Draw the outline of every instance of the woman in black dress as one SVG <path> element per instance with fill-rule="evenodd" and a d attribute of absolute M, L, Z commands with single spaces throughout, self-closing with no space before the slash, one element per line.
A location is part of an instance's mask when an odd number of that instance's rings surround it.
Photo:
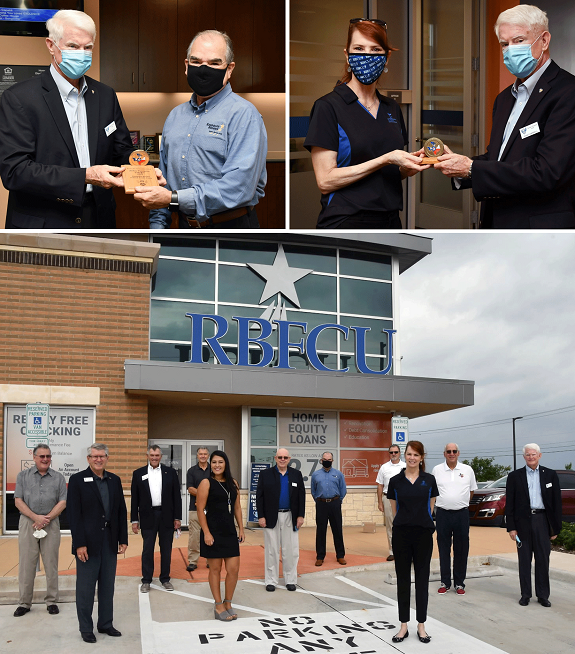
<path fill-rule="evenodd" d="M 215 620 L 230 621 L 238 618 L 231 604 L 238 578 L 239 568 L 239 543 L 244 541 L 244 533 L 238 485 L 231 473 L 228 457 L 224 452 L 215 450 L 210 456 L 211 476 L 200 483 L 197 490 L 196 503 L 199 524 L 201 528 L 200 539 L 200 555 L 209 561 L 209 585 L 215 601 L 214 614 Z M 222 602 L 220 586 L 222 559 L 226 566 L 225 597 Z M 238 532 L 234 522 L 234 516 L 238 526 Z"/>
<path fill-rule="evenodd" d="M 388 496 L 394 516 L 392 535 L 392 547 L 395 557 L 399 619 L 401 623 L 400 631 L 392 638 L 393 643 L 401 642 L 409 636 L 408 627 L 410 612 L 411 570 L 412 561 L 414 566 L 417 630 L 419 640 L 424 643 L 430 643 L 431 637 L 426 633 L 425 624 L 427 616 L 429 574 L 433 545 L 432 535 L 435 530 L 432 515 L 435 499 L 439 495 L 434 475 L 425 472 L 424 453 L 423 443 L 411 440 L 407 443 L 405 455 L 406 468 L 392 478 L 388 486 Z"/>

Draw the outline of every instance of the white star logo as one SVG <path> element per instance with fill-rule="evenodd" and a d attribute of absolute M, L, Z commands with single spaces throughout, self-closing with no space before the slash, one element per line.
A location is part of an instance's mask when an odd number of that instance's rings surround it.
<path fill-rule="evenodd" d="M 273 265 L 257 264 L 247 264 L 252 270 L 266 281 L 266 284 L 260 300 L 260 304 L 271 297 L 277 294 L 281 294 L 299 308 L 300 306 L 299 299 L 295 287 L 296 282 L 314 271 L 310 269 L 290 268 L 285 255 L 282 244 L 279 244 L 277 253 Z"/>

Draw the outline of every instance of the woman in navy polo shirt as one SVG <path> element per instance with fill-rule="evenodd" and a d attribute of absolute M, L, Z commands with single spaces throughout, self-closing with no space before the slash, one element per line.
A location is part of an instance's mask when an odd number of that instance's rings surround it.
<path fill-rule="evenodd" d="M 410 609 L 411 565 L 413 561 L 415 577 L 416 617 L 418 624 L 417 631 L 420 642 L 429 643 L 431 638 L 424 629 L 427 616 L 429 574 L 433 545 L 432 535 L 435 530 L 432 515 L 435 499 L 439 494 L 434 475 L 425 472 L 424 453 L 423 443 L 416 441 L 408 441 L 405 454 L 406 468 L 390 480 L 388 487 L 388 496 L 394 515 L 392 538 L 392 547 L 395 557 L 399 619 L 401 623 L 400 631 L 392 638 L 392 642 L 401 642 L 409 636 L 408 625 Z"/>
<path fill-rule="evenodd" d="M 407 145 L 407 134 L 400 107 L 393 99 L 382 96 L 376 89 L 377 81 L 385 68 L 390 52 L 396 49 L 388 44 L 386 24 L 380 20 L 351 19 L 345 52 L 347 62 L 345 74 L 334 90 L 316 101 L 311 112 L 309 129 L 304 145 L 311 153 L 316 180 L 322 194 L 318 228 L 337 229 L 402 229 L 399 213 L 403 206 L 403 192 L 401 180 L 429 167 L 418 163 L 423 155 L 406 153 L 403 148 Z"/>

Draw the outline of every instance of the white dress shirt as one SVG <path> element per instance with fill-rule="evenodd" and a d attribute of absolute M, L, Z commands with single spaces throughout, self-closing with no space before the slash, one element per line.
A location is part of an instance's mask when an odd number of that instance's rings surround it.
<path fill-rule="evenodd" d="M 162 494 L 162 478 L 161 465 L 159 465 L 155 468 L 148 464 L 148 480 L 153 507 L 161 506 L 162 502 L 161 500 Z"/>
<path fill-rule="evenodd" d="M 383 492 L 387 493 L 388 484 L 390 479 L 397 474 L 406 467 L 406 463 L 400 460 L 397 464 L 393 464 L 391 460 L 381 466 L 376 479 L 376 483 L 383 486 Z"/>
<path fill-rule="evenodd" d="M 469 506 L 470 496 L 471 491 L 477 490 L 477 485 L 473 469 L 469 466 L 458 461 L 453 470 L 450 469 L 446 462 L 436 465 L 431 472 L 435 476 L 439 494 L 436 500 L 436 506 L 446 510 L 459 510 Z"/>

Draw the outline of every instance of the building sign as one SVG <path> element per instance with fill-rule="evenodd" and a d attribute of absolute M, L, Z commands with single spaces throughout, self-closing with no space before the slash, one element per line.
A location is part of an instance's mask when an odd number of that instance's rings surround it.
<path fill-rule="evenodd" d="M 48 444 L 49 426 L 49 405 L 41 403 L 26 404 L 26 447 L 33 448 L 41 443 Z"/>
<path fill-rule="evenodd" d="M 383 452 L 379 451 L 357 449 L 359 450 L 342 450 L 340 453 L 340 469 L 344 476 L 345 480 L 347 486 L 358 486 L 375 485 L 378 471 L 386 458 Z"/>
<path fill-rule="evenodd" d="M 288 410 L 280 409 L 278 413 L 279 441 L 280 447 L 284 447 L 291 451 L 295 447 L 303 446 L 333 448 L 337 446 L 337 412 L 309 410 Z"/>
<path fill-rule="evenodd" d="M 405 446 L 409 439 L 409 425 L 408 427 L 409 419 L 406 417 L 400 417 L 394 416 L 392 419 L 392 444 L 397 445 L 401 445 Z"/>
<path fill-rule="evenodd" d="M 351 447 L 355 448 L 359 447 L 370 448 L 388 448 L 391 443 L 391 414 L 348 412 L 340 412 L 340 447 L 346 448 Z"/>
<path fill-rule="evenodd" d="M 258 517 L 256 503 L 256 493 L 260 472 L 265 469 L 270 467 L 270 463 L 253 463 L 252 461 L 251 467 L 249 500 L 248 513 L 248 522 L 258 522 Z"/>
<path fill-rule="evenodd" d="M 232 363 L 219 341 L 224 338 L 228 331 L 228 320 L 220 315 L 188 313 L 184 314 L 191 319 L 191 357 L 189 363 L 203 364 L 203 346 L 207 346 L 219 363 L 223 365 L 237 365 L 255 367 L 269 367 L 283 369 L 296 369 L 289 361 L 290 352 L 305 355 L 310 364 L 315 370 L 329 372 L 348 372 L 349 368 L 329 368 L 321 361 L 317 351 L 317 342 L 320 335 L 327 330 L 334 330 L 340 333 L 345 340 L 354 339 L 354 361 L 359 373 L 385 375 L 391 371 L 393 358 L 393 335 L 397 330 L 382 329 L 382 333 L 387 333 L 387 364 L 385 369 L 376 371 L 368 368 L 366 353 L 366 335 L 372 328 L 357 326 L 350 327 L 330 323 L 318 325 L 307 332 L 307 323 L 277 319 L 268 320 L 264 318 L 232 317 L 237 323 L 237 364 Z M 260 348 L 261 358 L 258 363 L 250 363 L 250 346 Z M 204 337 L 204 322 L 212 323 L 215 328 L 215 335 Z M 290 341 L 290 328 L 299 329 L 302 337 L 298 340 Z M 277 353 L 268 339 L 275 330 L 274 341 L 277 340 Z M 250 336 L 250 329 L 258 328 L 260 333 L 257 337 Z M 277 357 L 276 365 L 271 365 Z"/>
<path fill-rule="evenodd" d="M 288 448 L 290 453 L 291 458 L 289 465 L 297 470 L 301 471 L 304 483 L 308 489 L 311 485 L 311 478 L 313 474 L 317 469 L 321 468 L 320 461 L 322 455 L 326 450 L 325 448 L 321 449 L 306 449 Z M 279 447 L 284 447 L 281 443 Z"/>
<path fill-rule="evenodd" d="M 45 66 L 16 65 L 0 66 L 0 97 L 3 92 L 18 82 L 24 81 L 33 77 L 40 75 L 49 68 Z"/>
<path fill-rule="evenodd" d="M 49 417 L 48 442 L 52 452 L 52 467 L 63 474 L 67 480 L 73 474 L 87 467 L 86 454 L 87 448 L 94 442 L 95 428 L 95 408 L 58 407 L 50 406 Z M 33 465 L 33 448 L 27 441 L 27 411 L 25 406 L 7 406 L 5 414 L 5 434 L 6 462 L 5 489 L 9 492 L 15 490 L 16 478 L 19 472 Z"/>

